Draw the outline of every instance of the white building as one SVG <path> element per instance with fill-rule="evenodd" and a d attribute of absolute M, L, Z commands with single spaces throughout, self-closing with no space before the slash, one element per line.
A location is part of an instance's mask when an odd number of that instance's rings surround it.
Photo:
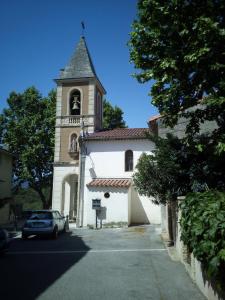
<path fill-rule="evenodd" d="M 135 166 L 140 156 L 143 152 L 150 153 L 154 149 L 154 144 L 147 139 L 145 135 L 146 129 L 142 128 L 130 129 L 116 129 L 108 131 L 96 132 L 84 138 L 85 154 L 84 180 L 83 184 L 84 188 L 83 201 L 83 225 L 92 224 L 95 222 L 95 212 L 92 208 L 92 199 L 101 199 L 101 208 L 100 218 L 103 223 L 122 222 L 129 224 L 139 224 L 160 223 L 160 207 L 153 204 L 151 200 L 138 194 L 132 182 L 132 177 Z"/>
<path fill-rule="evenodd" d="M 59 79 L 56 79 L 57 87 L 57 102 L 56 117 L 53 195 L 52 208 L 60 211 L 71 219 L 76 219 L 78 226 L 96 225 L 96 210 L 92 208 L 93 199 L 101 199 L 101 208 L 98 212 L 98 219 L 103 223 L 117 223 L 136 224 L 161 223 L 160 207 L 152 203 L 150 199 L 139 196 L 132 182 L 132 176 L 138 159 L 143 152 L 150 153 L 155 146 L 146 137 L 145 132 L 148 128 L 124 129 L 118 129 L 102 131 L 103 105 L 103 98 L 105 91 L 95 72 L 84 38 L 82 37 L 68 65 L 62 71 Z"/>

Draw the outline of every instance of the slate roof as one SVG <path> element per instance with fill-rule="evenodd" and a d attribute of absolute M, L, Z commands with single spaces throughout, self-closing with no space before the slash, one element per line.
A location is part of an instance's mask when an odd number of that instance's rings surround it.
<path fill-rule="evenodd" d="M 61 72 L 60 77 L 60 79 L 83 78 L 97 77 L 91 58 L 90 54 L 87 47 L 86 42 L 84 37 L 81 37 L 81 38 L 69 62 L 66 66 Z"/>
<path fill-rule="evenodd" d="M 146 133 L 149 133 L 149 129 L 147 128 L 118 128 L 116 129 L 108 130 L 96 132 L 92 133 L 85 137 L 85 140 L 112 140 L 131 139 L 146 139 Z"/>
<path fill-rule="evenodd" d="M 111 178 L 113 179 L 94 179 L 89 183 L 86 185 L 89 187 L 114 187 L 118 188 L 122 187 L 123 188 L 127 188 L 129 187 L 131 183 L 131 179 L 127 179 L 121 178 L 122 179 L 117 179 Z"/>

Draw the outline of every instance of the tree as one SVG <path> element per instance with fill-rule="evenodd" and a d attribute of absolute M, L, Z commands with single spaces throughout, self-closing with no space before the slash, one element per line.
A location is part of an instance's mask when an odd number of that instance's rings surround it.
<path fill-rule="evenodd" d="M 117 106 L 113 107 L 107 100 L 104 100 L 103 105 L 103 128 L 106 129 L 122 128 L 126 128 L 127 127 L 125 122 L 123 119 L 123 111 Z"/>
<path fill-rule="evenodd" d="M 155 197 L 153 201 L 157 204 L 165 204 L 169 201 L 176 200 L 177 196 L 181 195 L 188 190 L 188 177 L 185 159 L 182 159 L 183 151 L 183 146 L 180 140 L 172 135 L 168 135 L 166 140 L 158 137 L 149 137 L 155 143 L 156 147 L 152 154 L 142 154 L 136 166 L 136 171 L 133 176 L 135 186 L 140 194 L 149 197 Z"/>
<path fill-rule="evenodd" d="M 168 228 L 170 243 L 172 245 L 175 239 L 177 222 L 176 215 L 176 201 L 178 196 L 185 195 L 190 191 L 199 192 L 216 188 L 225 191 L 225 177 L 223 163 L 225 156 L 224 152 L 216 158 L 214 154 L 214 146 L 207 136 L 203 136 L 196 137 L 191 144 L 186 144 L 183 140 L 168 134 L 166 140 L 159 137 L 149 137 L 155 143 L 156 147 L 151 155 L 143 154 L 140 158 L 136 167 L 136 171 L 133 177 L 135 186 L 140 194 L 150 197 L 155 197 L 153 201 L 157 204 L 167 204 Z"/>
<path fill-rule="evenodd" d="M 180 222 L 181 230 L 181 239 L 188 248 L 189 251 L 193 253 L 196 258 L 202 263 L 203 270 L 208 278 L 213 278 L 213 282 L 220 291 L 225 291 L 224 283 L 225 281 L 225 242 L 224 238 L 225 218 L 225 194 L 214 190 L 210 191 L 207 191 L 203 193 L 192 193 L 187 196 L 185 200 L 180 203 L 180 207 L 182 211 Z M 220 298 L 224 300 L 224 297 Z"/>
<path fill-rule="evenodd" d="M 187 192 L 189 183 L 188 179 L 187 168 L 185 168 L 186 161 L 185 159 L 181 160 L 183 153 L 183 146 L 180 140 L 172 135 L 168 135 L 166 140 L 158 137 L 148 137 L 155 143 L 156 147 L 152 154 L 149 155 L 145 153 L 140 157 L 136 167 L 136 171 L 133 176 L 135 186 L 140 194 L 149 197 L 154 197 L 152 201 L 157 204 L 167 204 L 168 228 L 169 240 L 169 245 L 173 245 L 176 234 L 176 202 L 177 196 Z"/>
<path fill-rule="evenodd" d="M 14 201 L 15 205 L 21 205 L 23 210 L 41 209 L 42 208 L 42 204 L 40 200 L 40 196 L 38 194 L 34 189 L 27 187 L 20 187 L 17 192 L 14 196 Z M 48 188 L 47 186 L 45 190 L 44 187 L 42 190 L 46 197 L 49 197 L 50 187 L 51 189 L 50 185 Z"/>
<path fill-rule="evenodd" d="M 0 142 L 9 146 L 9 150 L 13 153 L 15 158 L 13 167 L 14 177 L 14 190 L 20 191 L 19 187 L 25 182 L 38 194 L 42 202 L 43 207 L 47 208 L 51 206 L 53 170 L 54 140 L 55 112 L 56 94 L 54 90 L 49 93 L 48 97 L 42 97 L 38 90 L 31 86 L 22 93 L 12 92 L 7 100 L 9 108 L 5 109 L 0 116 Z M 111 128 L 126 127 L 125 123 L 122 117 L 123 113 L 121 109 L 117 106 L 113 107 L 109 102 L 104 101 L 104 116 L 103 121 L 105 128 Z M 51 190 L 48 192 L 45 190 Z"/>
<path fill-rule="evenodd" d="M 13 153 L 15 158 L 13 168 L 15 182 L 18 186 L 25 182 L 27 182 L 30 188 L 34 189 L 39 195 L 43 205 L 43 208 L 48 208 L 51 203 L 51 192 L 48 198 L 46 198 L 44 191 L 48 186 L 52 187 L 53 165 L 54 132 L 55 112 L 55 107 L 56 95 L 55 91 L 51 91 L 47 97 L 42 97 L 38 90 L 31 86 L 22 93 L 12 92 L 7 101 L 9 106 L 0 116 L 0 134 L 1 142 L 9 146 L 9 150 Z"/>
<path fill-rule="evenodd" d="M 199 132 L 199 124 L 205 120 L 216 120 L 220 131 L 215 130 L 215 136 L 218 140 L 217 146 L 219 150 L 225 150 L 225 138 L 224 134 L 225 124 L 225 22 L 224 14 L 225 8 L 225 2 L 220 0 L 216 1 L 211 0 L 207 1 L 174 1 L 138 0 L 138 14 L 137 18 L 133 23 L 133 30 L 129 41 L 130 57 L 136 68 L 141 71 L 135 75 L 139 82 L 143 83 L 153 79 L 154 83 L 151 89 L 152 103 L 157 107 L 164 118 L 166 125 L 174 126 L 177 122 L 178 118 L 182 114 L 190 119 L 190 124 L 187 128 L 187 132 Z M 194 111 L 187 111 L 188 108 L 198 105 L 200 101 L 204 105 Z"/>
<path fill-rule="evenodd" d="M 202 135 L 194 138 L 191 144 L 184 143 L 184 140 L 178 138 L 170 134 L 169 133 L 165 139 L 158 137 L 149 137 L 155 144 L 155 149 L 152 154 L 143 154 L 140 158 L 136 166 L 136 171 L 133 177 L 135 185 L 139 193 L 146 196 L 155 198 L 156 203 L 164 204 L 177 199 L 177 196 L 184 195 L 189 192 L 199 192 L 211 189 L 218 189 L 225 192 L 225 176 L 223 163 L 225 159 L 225 153 L 223 153 L 219 156 L 215 156 L 214 151 L 214 145 L 210 137 Z"/>

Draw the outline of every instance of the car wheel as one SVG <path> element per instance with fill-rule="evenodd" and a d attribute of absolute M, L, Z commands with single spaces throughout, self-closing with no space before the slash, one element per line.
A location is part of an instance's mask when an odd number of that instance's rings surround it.
<path fill-rule="evenodd" d="M 52 236 L 53 239 L 57 239 L 58 235 L 58 229 L 56 226 L 53 231 Z"/>

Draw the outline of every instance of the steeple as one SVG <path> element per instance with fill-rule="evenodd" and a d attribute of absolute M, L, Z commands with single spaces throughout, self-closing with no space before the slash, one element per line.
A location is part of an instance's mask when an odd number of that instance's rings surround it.
<path fill-rule="evenodd" d="M 65 215 L 69 215 L 70 219 L 74 217 L 78 220 L 82 214 L 80 210 L 83 204 L 80 199 L 83 194 L 79 192 L 82 184 L 83 173 L 83 156 L 79 156 L 80 150 L 79 145 L 80 137 L 84 132 L 88 134 L 98 131 L 102 128 L 103 110 L 103 98 L 106 92 L 98 78 L 93 65 L 84 37 L 81 37 L 77 46 L 69 62 L 61 72 L 59 78 L 55 79 L 57 86 L 56 109 L 55 138 L 54 173 L 53 196 L 53 208 L 60 211 Z"/>
<path fill-rule="evenodd" d="M 85 38 L 82 36 L 75 50 L 75 51 L 66 67 L 62 70 L 60 75 L 60 79 L 71 79 L 86 78 L 97 77 L 91 58 L 91 57 L 86 44 Z"/>

